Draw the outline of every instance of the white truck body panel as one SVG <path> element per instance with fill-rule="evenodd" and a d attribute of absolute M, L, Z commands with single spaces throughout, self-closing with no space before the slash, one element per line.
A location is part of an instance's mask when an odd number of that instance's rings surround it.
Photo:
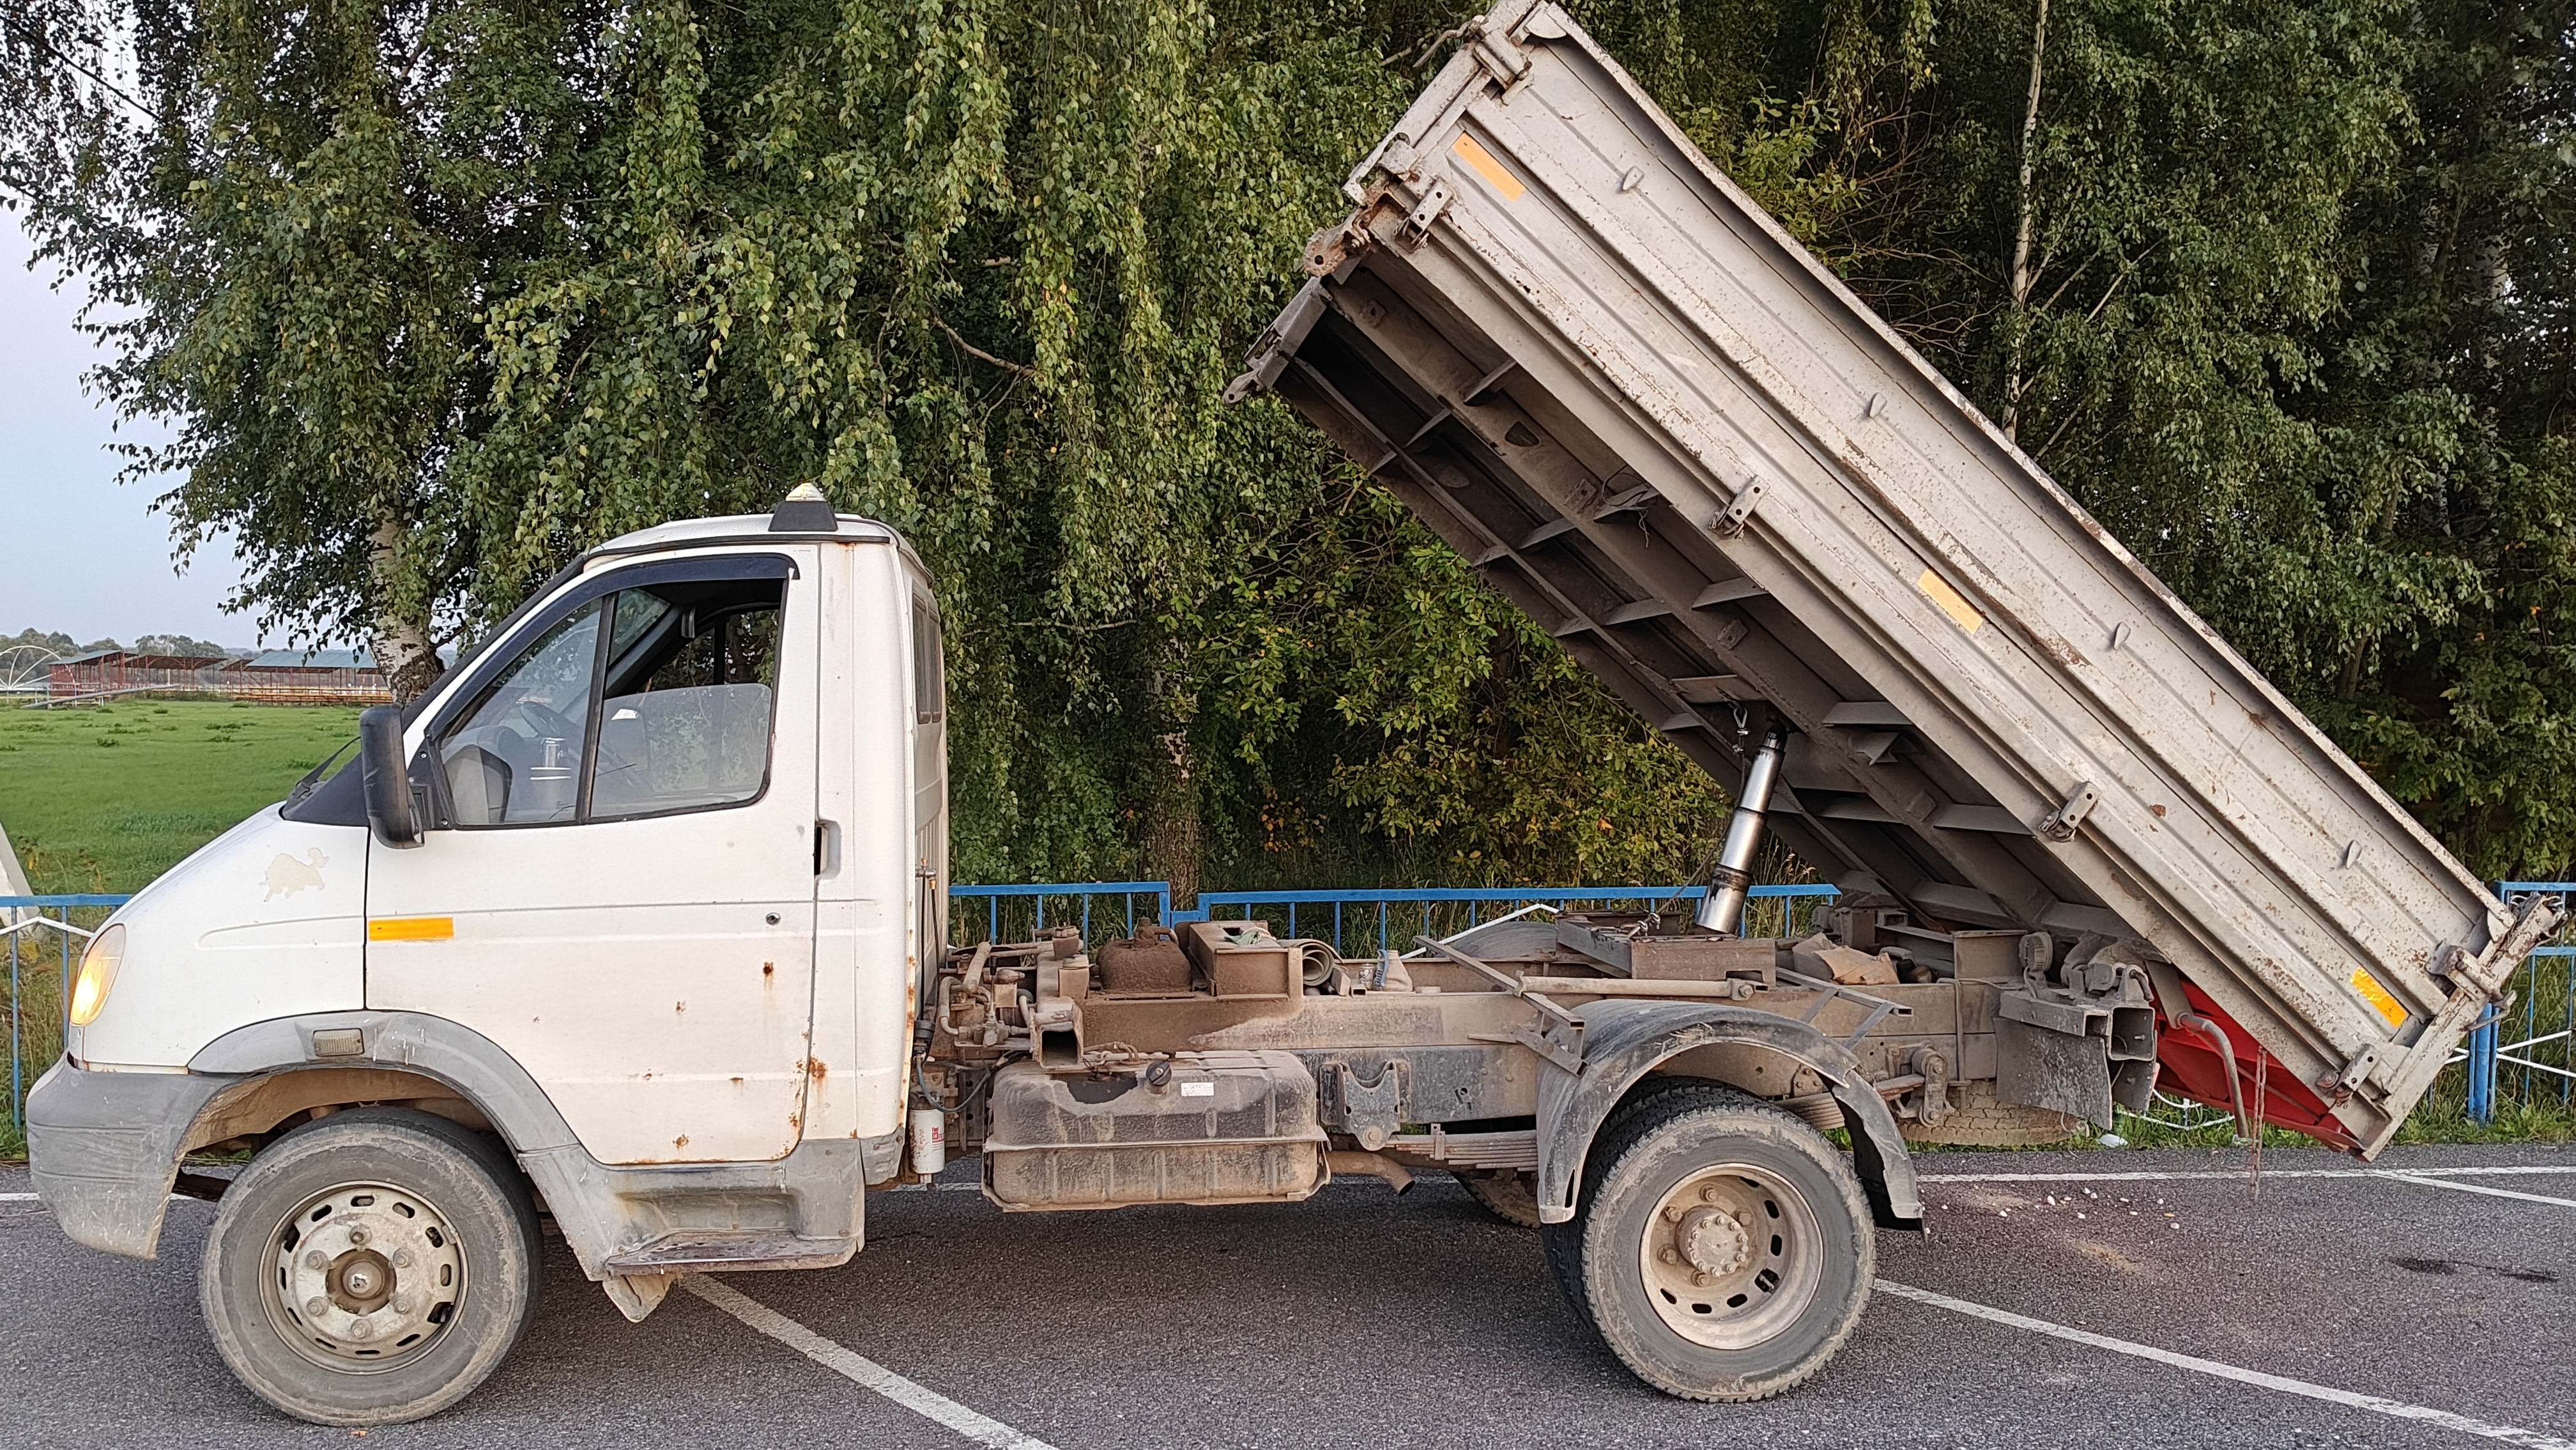
<path fill-rule="evenodd" d="M 362 1004 L 367 831 L 287 820 L 272 806 L 254 814 L 149 884 L 114 915 L 128 931 L 128 950 L 111 1007 L 134 1004 L 67 1033 L 67 1051 L 97 1069 L 181 1070 L 198 1048 L 231 1026 L 277 1017 L 351 1009 Z"/>

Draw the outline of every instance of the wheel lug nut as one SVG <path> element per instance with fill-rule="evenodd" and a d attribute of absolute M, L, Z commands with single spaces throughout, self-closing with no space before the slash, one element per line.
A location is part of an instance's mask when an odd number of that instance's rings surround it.
<path fill-rule="evenodd" d="M 1674 1264 L 1679 1262 L 1680 1256 L 1674 1248 L 1667 1246 L 1658 1251 L 1659 1261 L 1668 1264 Z"/>
<path fill-rule="evenodd" d="M 409 1249 L 397 1247 L 391 1257 L 392 1263 L 398 1268 L 409 1268 L 413 1261 L 413 1257 Z"/>
<path fill-rule="evenodd" d="M 368 1234 L 364 1225 L 350 1227 L 348 1234 L 348 1241 L 353 1246 L 363 1246 L 368 1240 Z"/>
<path fill-rule="evenodd" d="M 303 1263 L 307 1269 L 318 1270 L 326 1268 L 329 1260 L 319 1249 L 308 1251 L 304 1258 Z"/>
<path fill-rule="evenodd" d="M 1753 1220 L 1753 1215 L 1750 1210 L 1740 1209 L 1735 1212 L 1734 1217 L 1739 1224 L 1749 1226 Z"/>
<path fill-rule="evenodd" d="M 402 1293 L 395 1296 L 391 1302 L 391 1308 L 398 1314 L 409 1314 L 414 1306 L 414 1297 L 408 1293 Z"/>
<path fill-rule="evenodd" d="M 327 1312 L 329 1302 L 323 1297 L 318 1295 L 309 1298 L 304 1306 L 309 1316 L 318 1317 Z"/>
<path fill-rule="evenodd" d="M 369 1319 L 362 1315 L 353 1319 L 348 1331 L 351 1338 L 366 1339 L 372 1335 L 373 1328 Z"/>
<path fill-rule="evenodd" d="M 1692 1276 L 1692 1283 L 1694 1287 L 1704 1287 L 1711 1281 L 1711 1277 L 1706 1273 L 1694 1272 Z"/>
<path fill-rule="evenodd" d="M 1713 1203 L 1717 1201 L 1720 1196 L 1720 1190 L 1717 1184 L 1710 1184 L 1700 1188 L 1699 1197 L 1704 1202 Z"/>
<path fill-rule="evenodd" d="M 1669 1205 L 1663 1211 L 1663 1217 L 1669 1222 L 1678 1223 L 1684 1215 L 1684 1211 L 1679 1205 Z"/>

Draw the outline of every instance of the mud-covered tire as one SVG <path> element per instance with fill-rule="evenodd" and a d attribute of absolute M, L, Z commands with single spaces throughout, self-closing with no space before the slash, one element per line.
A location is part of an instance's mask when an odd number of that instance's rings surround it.
<path fill-rule="evenodd" d="M 1614 1113 L 1588 1153 L 1574 1220 L 1542 1230 L 1548 1258 L 1570 1298 L 1616 1355 L 1647 1383 L 1675 1396 L 1712 1401 L 1753 1401 L 1775 1396 L 1817 1373 L 1856 1328 L 1875 1275 L 1875 1234 L 1866 1198 L 1847 1161 L 1819 1133 L 1790 1114 L 1721 1085 L 1696 1083 L 1655 1093 Z"/>
<path fill-rule="evenodd" d="M 1452 1175 L 1473 1200 L 1494 1218 L 1511 1225 L 1524 1228 L 1537 1228 L 1540 1224 L 1536 1199 L 1536 1173 L 1531 1170 L 1497 1169 L 1454 1169 Z"/>
<path fill-rule="evenodd" d="M 525 1181 L 499 1141 L 442 1118 L 407 1109 L 350 1109 L 298 1128 L 275 1141 L 246 1167 L 223 1195 L 199 1271 L 200 1308 L 216 1349 L 249 1390 L 284 1413 L 319 1425 L 370 1426 L 420 1419 L 460 1401 L 493 1372 L 524 1329 L 534 1306 L 541 1261 L 540 1231 Z"/>

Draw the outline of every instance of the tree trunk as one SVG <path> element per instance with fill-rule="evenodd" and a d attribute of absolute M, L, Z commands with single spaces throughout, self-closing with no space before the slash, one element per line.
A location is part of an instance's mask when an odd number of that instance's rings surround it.
<path fill-rule="evenodd" d="M 395 581 L 396 560 L 403 533 L 402 523 L 390 511 L 379 507 L 377 525 L 371 538 L 370 565 L 376 600 L 370 646 L 376 665 L 384 673 L 397 704 L 408 704 L 433 686 L 444 672 L 427 620 L 405 611 L 395 602 L 403 596 Z"/>
<path fill-rule="evenodd" d="M 2021 136 L 2017 224 L 2010 279 L 2009 356 L 2001 426 L 2008 437 L 2018 440 L 2021 396 L 2026 385 L 2022 374 L 2024 346 L 2029 323 L 2028 302 L 2035 280 L 2030 261 L 2034 227 L 2033 175 L 2035 135 L 2042 95 L 2049 0 L 2036 0 L 2027 101 Z"/>
<path fill-rule="evenodd" d="M 1145 820 L 1143 851 L 1148 877 L 1169 883 L 1174 907 L 1194 906 L 1198 888 L 1200 833 L 1199 800 L 1191 766 L 1191 754 L 1186 731 L 1175 730 L 1157 738 L 1170 768 L 1157 783 Z"/>

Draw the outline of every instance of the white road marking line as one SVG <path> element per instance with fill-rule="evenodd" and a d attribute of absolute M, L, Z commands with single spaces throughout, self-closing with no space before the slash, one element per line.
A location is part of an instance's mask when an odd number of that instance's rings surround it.
<path fill-rule="evenodd" d="M 2515 1191 L 2470 1182 L 2392 1171 L 2385 1174 L 2387 1178 L 2415 1183 L 2425 1186 L 2576 1209 L 2576 1199 L 2563 1198 Z"/>
<path fill-rule="evenodd" d="M 1874 1281 L 1878 1290 L 1961 1314 L 2219 1378 L 2402 1419 L 2423 1422 L 2536 1450 L 2576 1450 L 2576 1442 L 2533 1431 L 2490 1423 L 2436 1409 L 2325 1386 L 2174 1352 L 2033 1318 L 1884 1279 Z"/>
<path fill-rule="evenodd" d="M 808 1358 L 974 1442 L 1000 1450 L 1055 1450 L 1050 1444 L 983 1415 L 871 1361 L 713 1279 L 701 1275 L 684 1278 L 681 1287 L 763 1335 L 800 1352 Z"/>
<path fill-rule="evenodd" d="M 2109 1172 L 2067 1171 L 2056 1172 L 1917 1174 L 1917 1182 L 2111 1182 L 2189 1180 L 2242 1180 L 2247 1176 L 2244 1170 L 2113 1171 Z M 2397 1169 L 2368 1168 L 2266 1170 L 2262 1175 L 2266 1180 L 2300 1178 L 2346 1179 L 2399 1177 L 2426 1180 L 2471 1176 L 2576 1174 L 2576 1162 L 2565 1166 L 2535 1166 Z"/>
<path fill-rule="evenodd" d="M 0 1202 L 30 1202 L 39 1200 L 39 1194 L 32 1192 L 0 1192 Z M 169 1202 L 186 1202 L 201 1201 L 190 1196 L 175 1193 L 169 1196 Z"/>

